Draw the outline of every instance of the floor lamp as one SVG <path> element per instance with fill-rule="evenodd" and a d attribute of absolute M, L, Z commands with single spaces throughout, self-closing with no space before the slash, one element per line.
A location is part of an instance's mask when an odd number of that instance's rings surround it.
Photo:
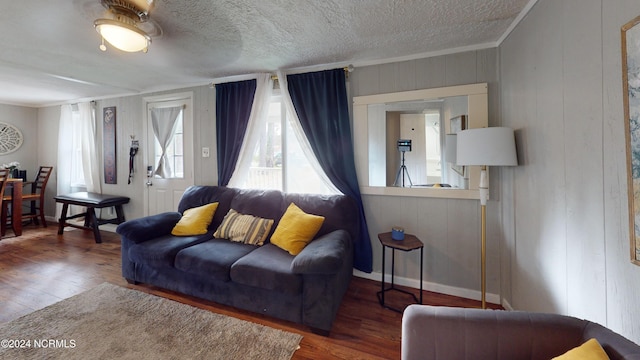
<path fill-rule="evenodd" d="M 481 170 L 479 187 L 481 210 L 481 298 L 482 308 L 486 310 L 486 204 L 489 196 L 488 187 L 487 166 L 517 166 L 517 160 L 514 133 L 512 129 L 505 127 L 490 127 L 488 128 L 470 129 L 461 131 L 457 133 L 457 142 L 456 161 L 457 165 L 481 165 Z"/>

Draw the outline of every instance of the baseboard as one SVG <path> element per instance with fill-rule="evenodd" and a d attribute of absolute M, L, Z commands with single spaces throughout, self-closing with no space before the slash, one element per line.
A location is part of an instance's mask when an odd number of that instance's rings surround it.
<path fill-rule="evenodd" d="M 116 229 L 118 225 L 112 224 L 104 224 L 99 226 L 99 229 L 102 230 L 114 233 L 116 232 Z"/>
<path fill-rule="evenodd" d="M 448 295 L 460 297 L 468 299 L 480 301 L 481 299 L 481 293 L 480 291 L 456 287 L 423 281 L 423 290 L 435 292 Z M 417 279 L 395 276 L 394 279 L 394 283 L 398 285 L 418 289 L 420 288 L 420 281 Z M 367 273 L 354 269 L 353 274 L 355 276 L 381 282 L 382 274 L 377 272 Z M 501 302 L 500 296 L 497 294 L 486 293 L 486 301 L 495 304 L 500 304 Z M 390 274 L 385 274 L 385 282 L 390 282 L 391 278 Z"/>
<path fill-rule="evenodd" d="M 503 306 L 505 310 L 513 311 L 514 309 L 507 300 L 503 299 L 502 303 L 502 307 Z"/>

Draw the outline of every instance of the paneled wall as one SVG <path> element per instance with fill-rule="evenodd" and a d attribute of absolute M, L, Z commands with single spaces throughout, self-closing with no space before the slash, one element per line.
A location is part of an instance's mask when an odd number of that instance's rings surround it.
<path fill-rule="evenodd" d="M 514 201 L 505 203 L 505 228 L 511 231 L 505 244 L 505 259 L 511 258 L 511 293 L 503 293 L 514 308 L 567 314 L 599 322 L 640 343 L 640 267 L 630 263 L 620 38 L 620 27 L 640 14 L 640 3 L 636 0 L 539 0 L 532 10 L 500 47 L 502 114 L 503 123 L 516 129 L 521 165 L 504 174 L 503 191 L 509 190 Z"/>
<path fill-rule="evenodd" d="M 102 118 L 102 108 L 111 106 L 115 106 L 117 110 L 117 121 L 118 185 L 103 184 L 103 193 L 125 194 L 131 198 L 131 202 L 127 207 L 132 214 L 131 217 L 141 217 L 144 213 L 144 196 L 146 177 L 146 167 L 149 163 L 146 158 L 146 140 L 143 121 L 145 119 L 144 98 L 169 93 L 193 93 L 194 140 L 193 144 L 194 164 L 194 183 L 212 185 L 217 184 L 217 168 L 215 154 L 215 91 L 207 86 L 194 87 L 167 92 L 146 94 L 142 96 L 135 96 L 97 101 L 98 120 Z M 131 184 L 127 186 L 128 168 L 128 158 L 130 142 L 130 135 L 134 135 L 140 142 L 141 149 L 135 161 L 136 172 Z M 201 157 L 201 147 L 209 147 L 214 155 L 208 158 Z M 100 125 L 100 135 L 102 130 Z"/>
<path fill-rule="evenodd" d="M 436 291 L 471 297 L 479 298 L 480 280 L 480 221 L 479 200 L 463 200 L 365 195 L 363 199 L 373 246 L 374 258 L 374 274 L 363 275 L 377 280 L 381 277 L 382 249 L 377 237 L 377 233 L 389 231 L 393 225 L 403 226 L 406 232 L 415 235 L 425 243 L 424 277 L 427 287 Z M 350 75 L 351 96 L 357 96 L 449 86 L 485 82 L 489 83 L 489 122 L 492 127 L 499 124 L 499 106 L 497 49 L 493 48 L 415 60 L 356 68 Z M 496 169 L 491 169 L 492 198 L 488 206 L 488 292 L 493 295 L 488 299 L 499 303 L 502 284 L 500 280 L 501 264 L 501 247 L 499 187 L 499 174 Z M 408 253 L 398 252 L 396 256 L 396 274 L 403 283 L 419 286 L 419 252 Z M 386 260 L 389 267 L 390 257 Z"/>

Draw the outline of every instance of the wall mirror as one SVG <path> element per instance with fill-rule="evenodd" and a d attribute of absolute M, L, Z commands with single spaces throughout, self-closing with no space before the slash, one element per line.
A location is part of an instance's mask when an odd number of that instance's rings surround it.
<path fill-rule="evenodd" d="M 478 199 L 479 167 L 461 167 L 455 165 L 455 133 L 466 128 L 488 127 L 488 108 L 487 83 L 446 87 L 354 97 L 353 104 L 356 163 L 362 194 L 462 198 Z"/>
<path fill-rule="evenodd" d="M 624 124 L 626 141 L 628 193 L 631 249 L 631 261 L 640 266 L 640 130 L 640 100 L 638 96 L 640 89 L 640 17 L 638 17 L 623 26 L 621 30 L 622 40 L 622 70 L 624 91 L 623 96 L 625 116 Z"/>

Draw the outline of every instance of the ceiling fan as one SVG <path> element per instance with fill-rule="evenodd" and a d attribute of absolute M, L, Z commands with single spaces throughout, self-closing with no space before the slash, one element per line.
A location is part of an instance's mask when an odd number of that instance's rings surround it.
<path fill-rule="evenodd" d="M 100 0 L 100 3 L 107 9 L 102 18 L 95 20 L 94 24 L 96 31 L 102 36 L 102 43 L 99 48 L 103 51 L 106 51 L 105 40 L 114 47 L 127 52 L 135 52 L 142 51 L 146 53 L 151 42 L 152 36 L 156 37 L 162 35 L 162 30 L 158 24 L 151 20 L 149 14 L 154 6 L 154 0 Z"/>

